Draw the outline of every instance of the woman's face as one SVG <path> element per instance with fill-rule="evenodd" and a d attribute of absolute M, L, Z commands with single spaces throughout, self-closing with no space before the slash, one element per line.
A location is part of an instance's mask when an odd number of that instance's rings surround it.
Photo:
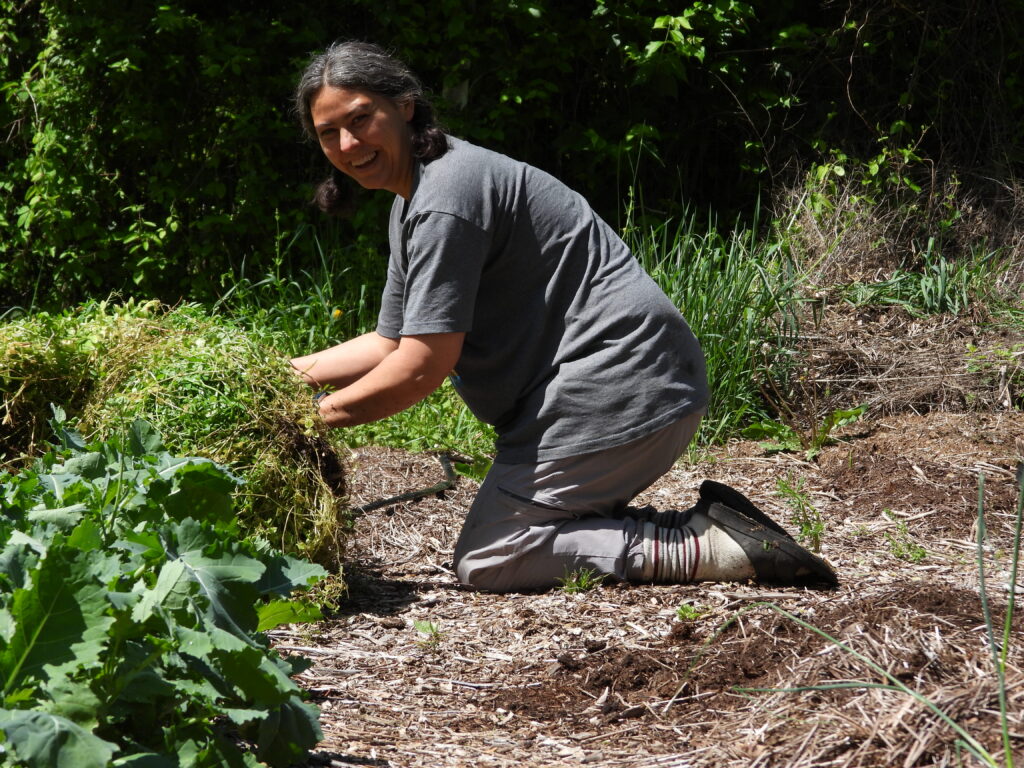
<path fill-rule="evenodd" d="M 325 86 L 311 100 L 311 117 L 322 149 L 331 164 L 367 189 L 384 189 L 406 198 L 411 194 L 413 167 L 410 121 L 415 107 L 412 102 L 396 103 L 387 97 L 367 91 Z"/>

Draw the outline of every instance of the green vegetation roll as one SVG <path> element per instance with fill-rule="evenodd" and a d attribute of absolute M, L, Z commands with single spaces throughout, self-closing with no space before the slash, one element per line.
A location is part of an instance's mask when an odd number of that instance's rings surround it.
<path fill-rule="evenodd" d="M 137 417 L 148 420 L 164 435 L 169 451 L 207 457 L 228 466 L 247 481 L 237 493 L 236 504 L 242 525 L 250 532 L 264 536 L 277 546 L 332 566 L 338 563 L 347 521 L 344 466 L 340 455 L 341 443 L 316 419 L 308 388 L 293 376 L 283 356 L 236 326 L 191 304 L 167 310 L 156 302 L 93 303 L 58 316 L 35 314 L 0 326 L 0 348 L 6 351 L 0 363 L 0 418 L 10 426 L 0 438 L 0 462 L 15 463 L 18 456 L 31 456 L 49 437 L 46 426 L 51 403 L 63 406 L 86 435 L 123 433 Z"/>

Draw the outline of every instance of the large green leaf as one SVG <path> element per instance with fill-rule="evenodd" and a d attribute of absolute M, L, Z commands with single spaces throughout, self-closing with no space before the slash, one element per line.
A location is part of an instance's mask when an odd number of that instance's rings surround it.
<path fill-rule="evenodd" d="M 0 554 L 0 574 L 4 574 L 9 580 L 12 589 L 29 587 L 31 576 L 41 555 L 45 553 L 45 544 L 34 538 L 20 531 L 14 530 L 10 535 Z"/>
<path fill-rule="evenodd" d="M 107 605 L 105 579 L 116 566 L 116 559 L 101 553 L 87 553 L 65 546 L 52 545 L 32 575 L 31 589 L 16 589 L 8 606 L 14 621 L 14 630 L 9 641 L 0 648 L 0 676 L 5 694 L 28 679 L 45 679 L 53 676 L 55 668 L 65 664 L 86 665 L 96 662 L 104 648 L 107 629 L 114 620 L 104 613 Z"/>
<path fill-rule="evenodd" d="M 256 586 L 261 594 L 274 594 L 284 597 L 288 596 L 298 588 L 303 589 L 311 586 L 327 576 L 327 572 L 322 566 L 281 553 L 269 553 L 260 558 L 266 566 L 266 571 Z"/>
<path fill-rule="evenodd" d="M 256 739 L 257 745 L 257 756 L 272 766 L 289 766 L 304 757 L 309 749 L 315 746 L 323 737 L 319 723 L 317 707 L 292 697 L 259 723 Z"/>
<path fill-rule="evenodd" d="M 0 731 L 6 735 L 6 746 L 12 748 L 18 758 L 32 768 L 106 768 L 115 751 L 115 745 L 101 739 L 65 718 L 44 712 L 0 709 Z"/>
<path fill-rule="evenodd" d="M 299 600 L 273 600 L 265 604 L 260 605 L 257 610 L 259 620 L 258 631 L 267 631 L 283 624 L 316 621 L 322 618 L 321 611 L 317 605 Z"/>
<path fill-rule="evenodd" d="M 142 420 L 136 419 L 130 427 L 128 435 L 128 452 L 135 457 L 140 457 L 162 451 L 163 447 L 162 439 L 158 431 L 150 424 Z"/>
<path fill-rule="evenodd" d="M 199 593 L 207 599 L 205 611 L 215 625 L 250 643 L 257 626 L 257 618 L 254 606 L 258 595 L 255 585 L 265 572 L 265 566 L 259 561 L 238 552 L 232 552 L 229 544 L 224 546 L 225 551 L 218 556 L 209 555 L 208 551 L 218 543 L 211 531 L 192 519 L 186 519 L 182 523 L 169 525 L 164 531 L 168 534 L 165 546 L 169 557 L 179 558 L 189 576 L 199 585 Z"/>

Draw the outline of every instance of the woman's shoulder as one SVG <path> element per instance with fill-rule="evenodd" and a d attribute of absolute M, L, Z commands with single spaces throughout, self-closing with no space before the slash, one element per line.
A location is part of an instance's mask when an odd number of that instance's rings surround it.
<path fill-rule="evenodd" d="M 456 137 L 448 136 L 449 149 L 444 155 L 425 166 L 425 174 L 440 175 L 440 173 L 454 173 L 483 172 L 494 173 L 502 171 L 514 171 L 525 166 L 525 164 L 498 152 Z"/>
<path fill-rule="evenodd" d="M 475 220 L 482 213 L 481 206 L 491 208 L 490 204 L 499 200 L 509 201 L 515 199 L 523 183 L 525 165 L 499 153 L 454 137 L 449 137 L 449 150 L 442 156 L 420 167 L 409 209 L 409 213 L 421 213 L 433 211 L 448 212 Z"/>

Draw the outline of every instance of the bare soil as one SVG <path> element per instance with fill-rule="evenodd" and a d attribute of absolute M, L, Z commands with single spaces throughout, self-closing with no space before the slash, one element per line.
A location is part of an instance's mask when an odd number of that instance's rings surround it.
<path fill-rule="evenodd" d="M 319 624 L 273 632 L 278 649 L 314 660 L 301 679 L 321 709 L 325 738 L 308 766 L 604 766 L 614 768 L 773 766 L 944 766 L 980 764 L 957 745 L 958 736 L 935 707 L 987 750 L 1001 755 L 998 685 L 981 602 L 977 553 L 979 477 L 984 476 L 986 592 L 1000 639 L 1006 610 L 1016 496 L 1014 475 L 1023 453 L 1024 413 L 993 412 L 889 414 L 858 423 L 811 462 L 801 454 L 769 454 L 756 442 L 736 442 L 678 466 L 636 501 L 664 508 L 688 508 L 702 479 L 716 479 L 742 491 L 795 534 L 800 530 L 793 507 L 776 491 L 779 478 L 800 484 L 825 524 L 821 553 L 838 570 L 842 586 L 832 593 L 725 583 L 672 586 L 601 586 L 588 592 L 492 595 L 460 588 L 450 568 L 452 546 L 475 488 L 465 477 L 446 494 L 372 510 L 357 521 L 346 575 L 350 590 L 335 616 Z M 445 476 L 436 457 L 377 448 L 360 450 L 348 462 L 348 487 L 354 506 L 435 484 Z M 1024 761 L 1023 622 L 1016 616 L 1009 631 L 1006 692 L 1011 750 Z M 878 687 L 895 679 L 922 697 Z"/>

